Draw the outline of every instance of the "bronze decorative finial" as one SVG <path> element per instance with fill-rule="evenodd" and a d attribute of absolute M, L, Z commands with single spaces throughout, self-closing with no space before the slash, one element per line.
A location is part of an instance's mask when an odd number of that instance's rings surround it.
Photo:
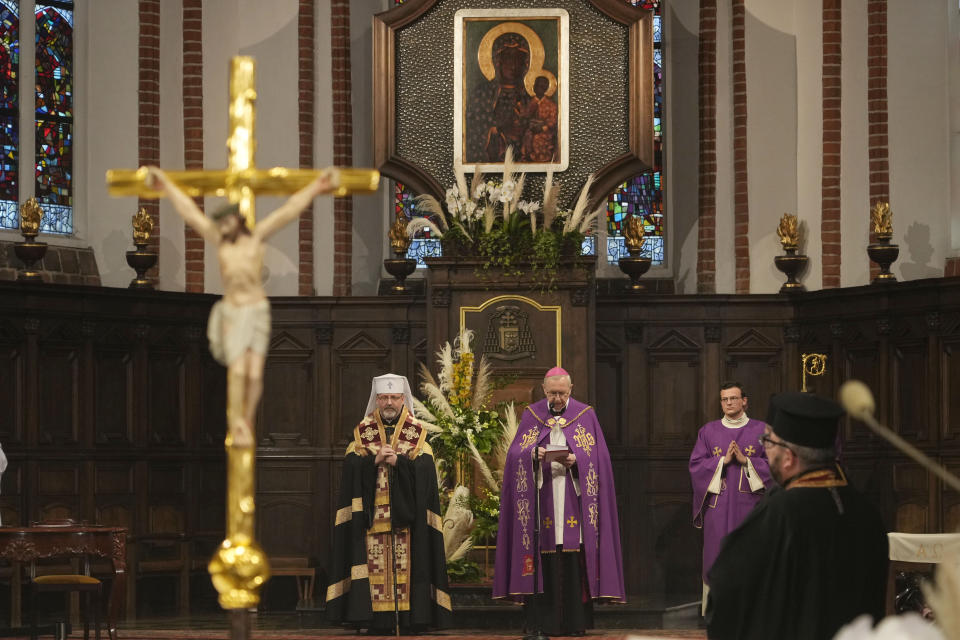
<path fill-rule="evenodd" d="M 797 214 L 783 213 L 777 228 L 777 235 L 786 255 L 773 257 L 776 268 L 786 275 L 788 280 L 781 286 L 780 293 L 793 293 L 805 291 L 805 287 L 797 280 L 797 276 L 803 271 L 808 262 L 808 257 L 804 255 L 798 255 L 797 252 L 801 242 L 801 230 Z"/>
<path fill-rule="evenodd" d="M 899 246 L 890 242 L 893 236 L 892 213 L 889 202 L 877 201 L 870 211 L 871 230 L 875 236 L 876 242 L 869 244 L 867 250 L 870 259 L 879 266 L 880 270 L 872 281 L 871 284 L 886 284 L 896 282 L 896 278 L 890 271 L 890 266 L 897 258 L 899 254 Z"/>
<path fill-rule="evenodd" d="M 783 249 L 787 251 L 795 250 L 799 247 L 800 241 L 800 232 L 797 214 L 784 213 L 780 220 L 777 231 Z"/>
<path fill-rule="evenodd" d="M 18 280 L 30 282 L 42 282 L 42 274 L 34 265 L 43 258 L 47 250 L 47 243 L 36 241 L 44 213 L 36 198 L 29 198 L 20 208 L 20 229 L 25 241 L 13 243 L 16 256 L 23 262 L 23 267 L 18 275 Z"/>
<path fill-rule="evenodd" d="M 154 227 L 153 221 L 147 212 L 145 208 L 141 208 L 136 214 L 132 216 L 133 236 L 133 240 L 135 245 L 139 246 L 147 244 Z"/>
<path fill-rule="evenodd" d="M 881 202 L 877 201 L 871 210 L 871 224 L 873 232 L 881 239 L 889 239 L 893 236 L 892 213 L 889 202 Z"/>
<path fill-rule="evenodd" d="M 20 208 L 20 226 L 22 235 L 28 239 L 35 238 L 38 234 L 41 221 L 44 213 L 35 197 L 30 197 Z"/>
<path fill-rule="evenodd" d="M 626 217 L 624 228 L 624 234 L 626 246 L 630 255 L 639 255 L 643 245 L 644 240 L 645 230 L 642 217 L 634 215 Z"/>
<path fill-rule="evenodd" d="M 397 209 L 395 217 L 395 220 L 388 233 L 390 243 L 393 253 L 399 258 L 404 258 L 412 242 L 412 238 L 407 233 L 408 220 L 401 210 Z"/>
<path fill-rule="evenodd" d="M 826 370 L 826 366 L 827 354 L 810 353 L 812 354 L 802 354 L 801 358 L 802 366 L 802 392 L 807 392 L 806 379 L 807 375 L 814 376 L 820 376 L 824 374 Z"/>

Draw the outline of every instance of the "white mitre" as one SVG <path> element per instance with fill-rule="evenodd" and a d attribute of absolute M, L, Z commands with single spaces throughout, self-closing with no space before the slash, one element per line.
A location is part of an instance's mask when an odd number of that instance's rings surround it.
<path fill-rule="evenodd" d="M 376 399 L 377 394 L 398 394 L 402 393 L 404 396 L 404 403 L 410 414 L 414 415 L 413 397 L 410 385 L 406 377 L 390 373 L 383 375 L 374 377 L 372 381 L 371 391 L 367 407 L 364 415 L 368 416 L 377 408 Z"/>

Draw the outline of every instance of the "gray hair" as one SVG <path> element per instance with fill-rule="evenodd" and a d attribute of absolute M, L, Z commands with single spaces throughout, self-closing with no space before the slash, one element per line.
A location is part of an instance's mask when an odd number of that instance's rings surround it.
<path fill-rule="evenodd" d="M 789 442 L 789 446 L 804 465 L 809 467 L 814 466 L 819 466 L 832 464 L 836 458 L 835 448 L 831 446 L 827 448 L 818 448 L 793 444 Z"/>
<path fill-rule="evenodd" d="M 565 374 L 563 375 L 557 375 L 545 377 L 543 380 L 544 385 L 548 380 L 558 380 L 565 381 L 572 386 L 572 380 L 570 374 Z"/>

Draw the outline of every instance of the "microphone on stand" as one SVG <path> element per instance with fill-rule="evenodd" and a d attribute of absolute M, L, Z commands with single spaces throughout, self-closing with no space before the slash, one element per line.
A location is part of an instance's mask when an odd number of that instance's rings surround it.
<path fill-rule="evenodd" d="M 534 628 L 524 636 L 523 640 L 550 640 L 542 631 L 542 621 L 541 598 L 538 598 L 537 589 L 539 581 L 540 562 L 541 558 L 539 537 L 540 533 L 540 489 L 538 478 L 542 473 L 541 465 L 537 454 L 538 448 L 535 442 L 532 451 L 534 506 L 535 515 L 534 522 L 534 558 L 533 586 L 530 604 L 533 608 Z"/>
<path fill-rule="evenodd" d="M 874 397 L 866 384 L 858 380 L 849 380 L 840 387 L 839 395 L 840 403 L 851 416 L 864 423 L 872 430 L 926 469 L 940 478 L 944 483 L 960 493 L 960 479 L 935 462 L 911 444 L 885 426 L 881 425 L 874 417 L 875 405 Z"/>

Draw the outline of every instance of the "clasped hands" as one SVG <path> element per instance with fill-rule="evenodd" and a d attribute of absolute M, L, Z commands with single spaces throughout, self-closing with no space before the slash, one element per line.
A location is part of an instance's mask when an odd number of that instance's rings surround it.
<path fill-rule="evenodd" d="M 735 440 L 730 442 L 723 460 L 724 464 L 730 464 L 735 459 L 738 464 L 745 464 L 747 460 L 745 455 L 741 451 Z"/>
<path fill-rule="evenodd" d="M 569 453 L 565 458 L 559 459 L 555 461 L 561 464 L 568 469 L 573 466 L 576 462 L 576 457 L 574 453 Z M 544 447 L 537 447 L 537 461 L 542 460 L 545 454 L 546 450 Z"/>
<path fill-rule="evenodd" d="M 376 465 L 380 465 L 385 462 L 391 466 L 396 466 L 397 458 L 397 454 L 393 448 L 389 445 L 383 445 L 376 454 L 375 463 Z"/>

